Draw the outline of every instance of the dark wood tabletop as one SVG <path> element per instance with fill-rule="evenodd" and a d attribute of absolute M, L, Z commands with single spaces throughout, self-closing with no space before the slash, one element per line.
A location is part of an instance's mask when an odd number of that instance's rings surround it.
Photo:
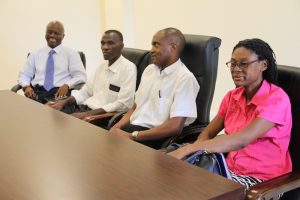
<path fill-rule="evenodd" d="M 0 200 L 77 200 L 122 199 L 217 199 L 244 199 L 244 187 L 220 176 L 212 174 L 200 168 L 190 165 L 132 141 L 110 135 L 105 130 L 88 123 L 67 115 L 61 112 L 9 91 L 0 91 L 1 104 L 0 109 Z"/>

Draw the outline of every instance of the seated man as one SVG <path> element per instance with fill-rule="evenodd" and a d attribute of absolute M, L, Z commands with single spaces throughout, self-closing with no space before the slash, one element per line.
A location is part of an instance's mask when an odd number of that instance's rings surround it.
<path fill-rule="evenodd" d="M 19 74 L 18 83 L 22 86 L 25 96 L 41 103 L 46 103 L 48 99 L 61 98 L 65 96 L 69 93 L 69 89 L 72 89 L 76 84 L 85 83 L 87 78 L 86 75 L 85 70 L 78 53 L 68 48 L 62 46 L 61 43 L 64 37 L 64 28 L 62 23 L 58 21 L 52 21 L 47 26 L 45 38 L 46 38 L 48 46 L 37 51 L 29 55 L 28 59 L 24 67 Z"/>
<path fill-rule="evenodd" d="M 136 84 L 136 80 L 137 70 L 135 65 L 120 54 L 124 46 L 123 43 L 123 36 L 118 30 L 109 30 L 104 33 L 101 42 L 101 47 L 105 61 L 97 69 L 93 79 L 89 79 L 87 83 L 83 86 L 81 90 L 73 90 L 71 96 L 66 99 L 58 101 L 54 103 L 48 103 L 51 107 L 69 114 L 73 113 L 72 115 L 80 119 L 84 119 L 89 116 L 96 115 L 108 112 L 121 111 L 127 111 L 133 105 L 134 99 L 134 95 Z"/>
<path fill-rule="evenodd" d="M 135 104 L 125 115 L 110 131 L 113 134 L 128 138 L 139 142 L 156 149 L 161 147 L 166 138 L 181 133 L 183 126 L 192 123 L 197 116 L 196 102 L 195 102 L 199 89 L 198 83 L 193 75 L 180 60 L 180 56 L 185 44 L 185 40 L 183 34 L 178 30 L 174 28 L 167 28 L 157 32 L 152 39 L 151 57 L 154 64 L 149 65 L 145 70 L 142 76 L 140 84 L 135 96 Z"/>

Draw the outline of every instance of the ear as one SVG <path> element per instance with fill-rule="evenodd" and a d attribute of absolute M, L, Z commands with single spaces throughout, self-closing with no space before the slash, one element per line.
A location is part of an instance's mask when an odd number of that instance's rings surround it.
<path fill-rule="evenodd" d="M 170 46 L 171 50 L 174 51 L 175 50 L 176 51 L 178 47 L 177 46 L 175 43 L 171 43 Z"/>
<path fill-rule="evenodd" d="M 261 63 L 261 71 L 265 71 L 267 68 L 268 67 L 267 60 L 262 60 Z"/>

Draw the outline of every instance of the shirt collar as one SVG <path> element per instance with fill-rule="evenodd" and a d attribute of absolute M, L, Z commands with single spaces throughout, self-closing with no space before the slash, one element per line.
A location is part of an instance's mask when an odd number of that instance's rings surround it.
<path fill-rule="evenodd" d="M 111 66 L 108 66 L 108 60 L 107 63 L 107 68 L 106 69 L 111 71 L 115 73 L 116 73 L 119 67 L 120 67 L 120 63 L 122 62 L 123 58 L 122 54 Z"/>
<path fill-rule="evenodd" d="M 181 65 L 181 63 L 182 63 L 180 59 L 179 58 L 176 62 L 166 67 L 166 68 L 161 71 L 161 75 L 166 75 L 166 76 L 174 72 L 179 65 Z"/>
<path fill-rule="evenodd" d="M 48 46 L 47 45 L 48 52 L 51 52 L 49 51 L 54 50 L 55 53 L 58 54 L 62 51 L 62 45 L 61 44 L 56 47 L 54 48 L 53 49 Z"/>
<path fill-rule="evenodd" d="M 260 88 L 254 96 L 251 101 L 251 103 L 256 104 L 254 105 L 259 105 L 261 102 L 265 100 L 265 96 L 270 93 L 271 86 L 270 82 L 269 84 L 266 80 L 264 80 Z"/>
<path fill-rule="evenodd" d="M 269 83 L 265 80 L 263 80 L 263 82 L 261 86 L 254 96 L 252 98 L 249 104 L 251 103 L 255 105 L 259 105 L 263 100 L 264 102 L 265 95 L 267 95 L 269 93 L 270 89 L 270 83 Z M 233 94 L 233 98 L 237 101 L 241 98 L 242 98 L 245 91 L 244 87 L 241 87 L 237 88 L 235 93 Z"/>

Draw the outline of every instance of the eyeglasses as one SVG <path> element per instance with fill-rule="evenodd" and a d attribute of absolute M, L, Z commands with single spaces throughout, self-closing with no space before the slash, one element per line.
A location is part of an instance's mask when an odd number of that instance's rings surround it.
<path fill-rule="evenodd" d="M 226 63 L 227 67 L 231 69 L 232 71 L 235 67 L 239 67 L 241 69 L 245 69 L 251 64 L 260 60 L 258 59 L 253 61 L 248 62 L 244 62 L 238 63 L 234 61 L 230 61 Z"/>

